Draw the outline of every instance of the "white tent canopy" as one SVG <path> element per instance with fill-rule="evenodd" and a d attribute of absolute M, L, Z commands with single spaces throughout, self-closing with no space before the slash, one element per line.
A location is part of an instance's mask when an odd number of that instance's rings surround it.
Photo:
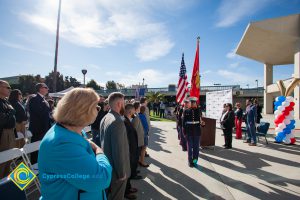
<path fill-rule="evenodd" d="M 72 86 L 62 91 L 54 93 L 49 93 L 49 96 L 52 97 L 57 97 L 55 98 L 63 97 L 65 94 L 75 88 Z"/>

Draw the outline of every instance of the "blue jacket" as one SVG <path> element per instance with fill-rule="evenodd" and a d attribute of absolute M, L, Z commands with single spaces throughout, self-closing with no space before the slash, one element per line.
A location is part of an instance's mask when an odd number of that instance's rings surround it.
<path fill-rule="evenodd" d="M 250 108 L 247 113 L 247 121 L 248 125 L 255 125 L 256 121 L 257 113 L 256 106 L 252 105 L 251 104 Z"/>
<path fill-rule="evenodd" d="M 144 130 L 144 136 L 147 136 L 149 131 L 149 128 L 146 116 L 144 115 L 146 114 L 139 113 L 139 117 L 143 126 Z"/>
<path fill-rule="evenodd" d="M 39 173 L 39 179 L 41 183 L 41 199 L 46 200 L 54 200 L 61 199 L 68 200 L 87 199 L 92 200 L 96 199 L 99 200 L 106 199 L 105 191 L 104 190 L 109 187 L 111 179 L 112 168 L 106 156 L 102 154 L 95 155 L 87 140 L 78 134 L 71 131 L 59 125 L 55 124 L 47 133 L 41 142 L 38 159 Z"/>

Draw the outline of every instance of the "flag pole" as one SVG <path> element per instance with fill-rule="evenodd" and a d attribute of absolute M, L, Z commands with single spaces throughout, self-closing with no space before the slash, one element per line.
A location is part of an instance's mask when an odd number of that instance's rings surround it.
<path fill-rule="evenodd" d="M 200 67 L 200 50 L 199 46 L 200 40 L 200 36 L 198 36 L 197 39 L 197 45 L 199 52 L 198 51 L 199 55 L 198 57 L 199 69 L 199 100 L 198 100 L 200 104 L 201 87 L 201 82 Z"/>
<path fill-rule="evenodd" d="M 53 86 L 53 92 L 56 92 L 57 86 L 57 61 L 58 53 L 59 37 L 59 30 L 60 20 L 61 4 L 61 0 L 59 0 L 59 7 L 58 12 L 57 23 L 56 40 L 55 54 L 54 63 L 54 69 Z"/>

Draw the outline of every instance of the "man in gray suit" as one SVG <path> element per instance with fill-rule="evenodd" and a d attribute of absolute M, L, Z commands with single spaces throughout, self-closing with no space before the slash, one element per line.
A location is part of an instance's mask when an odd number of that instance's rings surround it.
<path fill-rule="evenodd" d="M 127 180 L 130 176 L 131 171 L 130 167 L 129 152 L 129 148 L 126 130 L 124 123 L 121 118 L 121 115 L 123 115 L 125 109 L 124 102 L 124 94 L 117 92 L 110 94 L 108 98 L 108 102 L 111 109 L 103 118 L 100 124 L 100 130 L 101 146 L 103 149 L 105 154 L 108 158 L 113 169 L 112 176 L 111 184 L 108 193 L 108 200 L 120 200 L 124 199 L 126 184 Z"/>

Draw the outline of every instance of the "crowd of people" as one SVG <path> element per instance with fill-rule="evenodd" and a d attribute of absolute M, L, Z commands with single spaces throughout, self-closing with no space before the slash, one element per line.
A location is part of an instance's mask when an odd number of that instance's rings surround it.
<path fill-rule="evenodd" d="M 38 163 L 39 169 L 39 178 L 41 185 L 41 199 L 76 199 L 125 199 L 136 199 L 137 188 L 132 187 L 130 180 L 138 180 L 143 178 L 140 174 L 141 169 L 149 167 L 145 157 L 149 157 L 147 150 L 150 126 L 150 119 L 147 99 L 143 97 L 138 102 L 134 99 L 125 101 L 123 93 L 111 93 L 106 99 L 96 93 L 93 89 L 75 88 L 62 97 L 54 108 L 54 101 L 45 99 L 48 92 L 47 84 L 41 83 L 36 84 L 37 93 L 29 98 L 23 104 L 22 93 L 18 90 L 12 90 L 8 82 L 0 80 L 0 151 L 16 148 L 21 148 L 27 141 L 17 144 L 18 134 L 23 134 L 26 139 L 26 125 L 29 121 L 29 129 L 32 134 L 31 141 L 41 141 L 40 148 L 38 154 L 31 154 L 31 163 Z M 1 179 L 10 173 L 10 161 L 1 165 Z M 84 132 L 84 128 L 91 125 L 92 138 Z"/>

